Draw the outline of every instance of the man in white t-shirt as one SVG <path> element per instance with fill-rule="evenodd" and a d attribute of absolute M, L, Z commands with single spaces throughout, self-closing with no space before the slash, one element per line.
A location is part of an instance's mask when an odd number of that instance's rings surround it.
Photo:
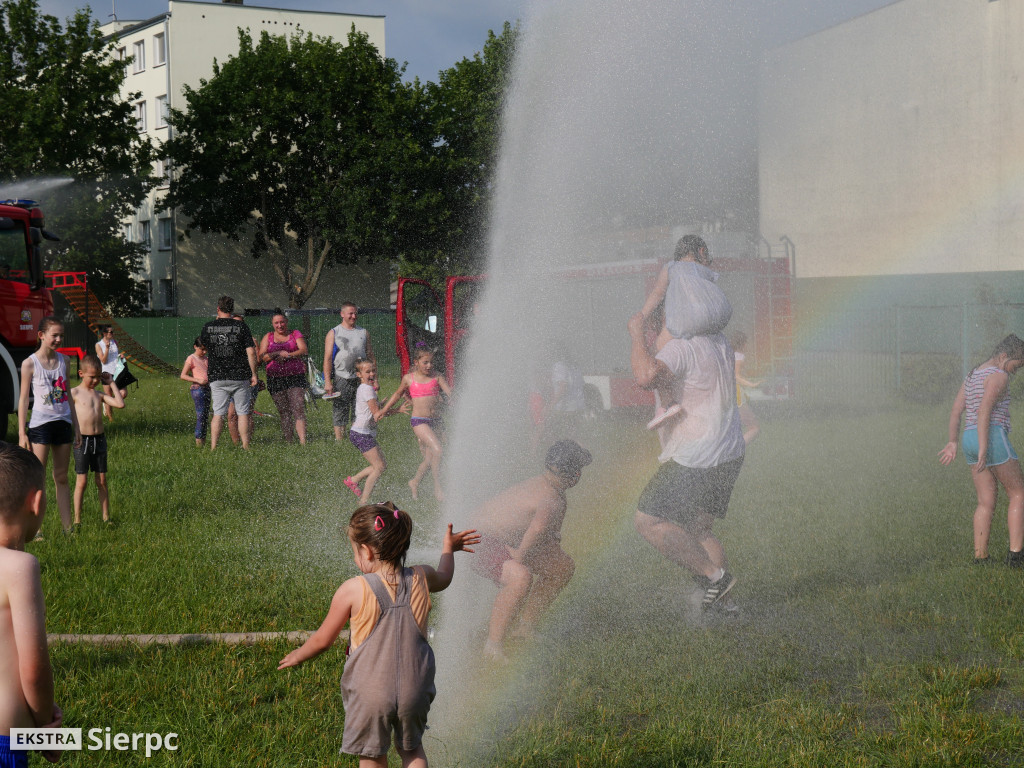
<path fill-rule="evenodd" d="M 340 310 L 341 323 L 330 330 L 326 335 L 323 368 L 325 383 L 325 391 L 328 395 L 338 392 L 338 396 L 332 400 L 332 420 L 336 441 L 345 438 L 345 428 L 350 425 L 355 415 L 356 391 L 360 383 L 353 364 L 360 359 L 370 360 L 376 367 L 376 360 L 367 330 L 357 325 L 358 309 L 353 302 L 344 302 Z"/>
<path fill-rule="evenodd" d="M 703 590 L 702 608 L 706 610 L 720 603 L 736 582 L 728 571 L 724 548 L 712 532 L 713 521 L 726 515 L 729 499 L 744 459 L 744 442 L 736 404 L 733 352 L 723 334 L 669 340 L 655 357 L 644 343 L 643 316 L 639 313 L 630 318 L 631 360 L 635 381 L 644 388 L 671 387 L 675 401 L 682 406 L 682 415 L 659 429 L 661 466 L 642 492 L 635 519 L 638 532 L 667 558 L 689 570 Z"/>

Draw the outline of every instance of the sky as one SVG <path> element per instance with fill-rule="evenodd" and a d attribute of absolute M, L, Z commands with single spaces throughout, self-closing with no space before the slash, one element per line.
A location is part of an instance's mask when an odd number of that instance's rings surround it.
<path fill-rule="evenodd" d="M 437 80 L 437 73 L 481 50 L 489 30 L 499 31 L 505 21 L 515 22 L 526 14 L 530 0 L 246 0 L 246 5 L 353 13 L 385 16 L 386 54 L 400 62 L 407 62 L 406 79 Z M 893 2 L 889 0 L 747 0 L 736 3 L 737 13 L 756 13 L 767 46 L 777 45 L 806 35 Z M 167 10 L 166 0 L 59 0 L 39 0 L 40 11 L 63 19 L 88 3 L 100 24 L 109 21 L 113 11 L 120 20 L 150 18 Z"/>

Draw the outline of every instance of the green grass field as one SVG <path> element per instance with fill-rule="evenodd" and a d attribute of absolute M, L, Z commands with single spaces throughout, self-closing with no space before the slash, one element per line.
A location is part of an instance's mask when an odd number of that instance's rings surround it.
<path fill-rule="evenodd" d="M 439 685 L 426 746 L 434 766 L 1024 766 L 1024 619 L 1024 572 L 972 564 L 970 520 L 975 500 L 966 465 L 942 469 L 935 456 L 945 439 L 946 407 L 909 406 L 868 416 L 774 420 L 763 424 L 719 530 L 737 576 L 742 618 L 700 625 L 687 618 L 688 579 L 641 542 L 631 527 L 635 501 L 655 466 L 655 438 L 628 420 L 612 418 L 591 428 L 595 463 L 571 494 L 563 544 L 579 563 L 575 579 L 553 608 L 541 638 L 503 671 L 470 666 Z M 363 465 L 354 447 L 329 440 L 329 407 L 313 411 L 307 449 L 282 444 L 276 419 L 261 419 L 250 454 L 225 445 L 214 454 L 194 449 L 187 386 L 171 377 L 147 376 L 109 429 L 113 528 L 101 528 L 94 488 L 87 493 L 84 530 L 71 539 L 62 535 L 52 496 L 43 541 L 29 546 L 42 563 L 50 633 L 178 633 L 315 629 L 338 583 L 356 572 L 340 530 L 356 500 L 340 481 Z M 58 694 L 70 727 L 179 734 L 180 749 L 151 757 L 93 750 L 64 757 L 66 765 L 306 766 L 356 765 L 355 758 L 337 755 L 344 720 L 338 684 L 344 658 L 341 646 L 296 670 L 275 671 L 288 643 L 162 647 L 58 645 L 51 648 Z M 391 467 L 375 495 L 405 504 L 417 522 L 414 550 L 436 552 L 443 522 L 431 497 L 412 504 L 404 484 L 419 458 L 405 418 L 382 421 L 381 436 Z M 992 560 L 1000 563 L 1007 546 L 1004 506 L 993 527 Z M 434 644 L 474 642 L 441 633 Z M 273 411 L 269 397 L 261 394 L 260 410 Z"/>

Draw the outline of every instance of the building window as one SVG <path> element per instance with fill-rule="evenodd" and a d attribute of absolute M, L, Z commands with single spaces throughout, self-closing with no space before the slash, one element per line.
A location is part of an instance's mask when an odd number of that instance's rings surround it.
<path fill-rule="evenodd" d="M 146 67 L 145 54 L 145 46 L 144 41 L 139 41 L 134 44 L 133 49 L 133 72 L 138 73 L 145 71 Z"/>
<path fill-rule="evenodd" d="M 171 165 L 169 160 L 163 158 L 156 161 L 155 174 L 158 180 L 158 186 L 161 188 L 165 188 L 169 186 L 170 176 L 170 169 Z"/>
<path fill-rule="evenodd" d="M 125 47 L 118 47 L 117 50 L 117 59 L 122 62 L 126 61 L 127 55 Z"/>
<path fill-rule="evenodd" d="M 149 220 L 139 221 L 140 243 L 148 247 L 151 243 L 151 229 Z"/>
<path fill-rule="evenodd" d="M 152 280 L 144 280 L 143 283 L 145 290 L 144 309 L 152 309 Z"/>
<path fill-rule="evenodd" d="M 162 33 L 154 35 L 153 41 L 153 52 L 154 66 L 160 66 L 166 64 L 166 56 L 165 35 Z"/>
<path fill-rule="evenodd" d="M 132 225 L 129 221 L 128 223 L 122 223 L 122 228 L 123 236 L 126 242 L 132 242 L 133 238 L 133 229 Z"/>
<path fill-rule="evenodd" d="M 163 128 L 167 126 L 168 106 L 166 95 L 156 96 L 155 102 L 156 114 L 156 128 Z"/>
<path fill-rule="evenodd" d="M 146 121 L 146 103 L 144 100 L 136 103 L 135 106 L 135 118 L 138 132 L 144 132 L 147 130 Z"/>
<path fill-rule="evenodd" d="M 173 283 L 171 279 L 161 279 L 160 283 L 164 306 L 166 308 L 173 308 L 174 304 Z"/>
<path fill-rule="evenodd" d="M 163 218 L 158 220 L 158 248 L 161 250 L 170 250 L 172 246 L 173 221 L 169 218 Z"/>

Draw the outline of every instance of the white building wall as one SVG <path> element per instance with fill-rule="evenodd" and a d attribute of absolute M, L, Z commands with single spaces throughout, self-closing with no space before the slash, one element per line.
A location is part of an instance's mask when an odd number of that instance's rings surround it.
<path fill-rule="evenodd" d="M 158 146 L 170 138 L 170 130 L 157 113 L 159 96 L 167 99 L 168 108 L 185 109 L 183 86 L 199 87 L 200 80 L 212 77 L 214 60 L 222 63 L 238 52 L 238 28 L 246 28 L 256 40 L 264 30 L 274 35 L 309 34 L 345 41 L 353 25 L 385 56 L 385 17 L 284 9 L 193 0 L 169 0 L 167 13 L 146 21 L 115 21 L 100 28 L 106 34 L 119 33 L 118 45 L 130 58 L 141 44 L 146 58 L 144 68 L 133 62 L 127 64 L 127 77 L 122 88 L 122 97 L 141 92 L 131 103 L 144 105 L 145 133 Z M 233 293 L 242 307 L 284 303 L 269 270 L 264 281 L 248 255 L 247 246 L 206 235 L 195 241 L 177 242 L 185 224 L 159 204 L 168 187 L 162 183 L 143 203 L 130 224 L 133 239 L 140 241 L 146 221 L 149 225 L 150 246 L 141 277 L 152 285 L 152 309 L 174 311 L 183 315 L 208 314 L 211 302 L 207 295 L 209 290 Z M 386 276 L 341 269 L 325 270 L 311 305 L 338 303 L 337 295 L 368 305 L 386 302 Z M 171 243 L 160 243 L 160 219 L 173 219 Z M 163 65 L 154 58 L 156 36 L 163 35 L 167 54 Z M 218 261 L 208 257 L 211 251 L 218 252 Z M 373 301 L 381 291 L 380 302 Z"/>
<path fill-rule="evenodd" d="M 904 0 L 770 52 L 763 63 L 760 94 L 759 167 L 761 231 L 772 242 L 786 235 L 796 243 L 798 278 L 1006 271 L 1021 269 L 1024 244 L 1024 4 L 1023 0 Z"/>

